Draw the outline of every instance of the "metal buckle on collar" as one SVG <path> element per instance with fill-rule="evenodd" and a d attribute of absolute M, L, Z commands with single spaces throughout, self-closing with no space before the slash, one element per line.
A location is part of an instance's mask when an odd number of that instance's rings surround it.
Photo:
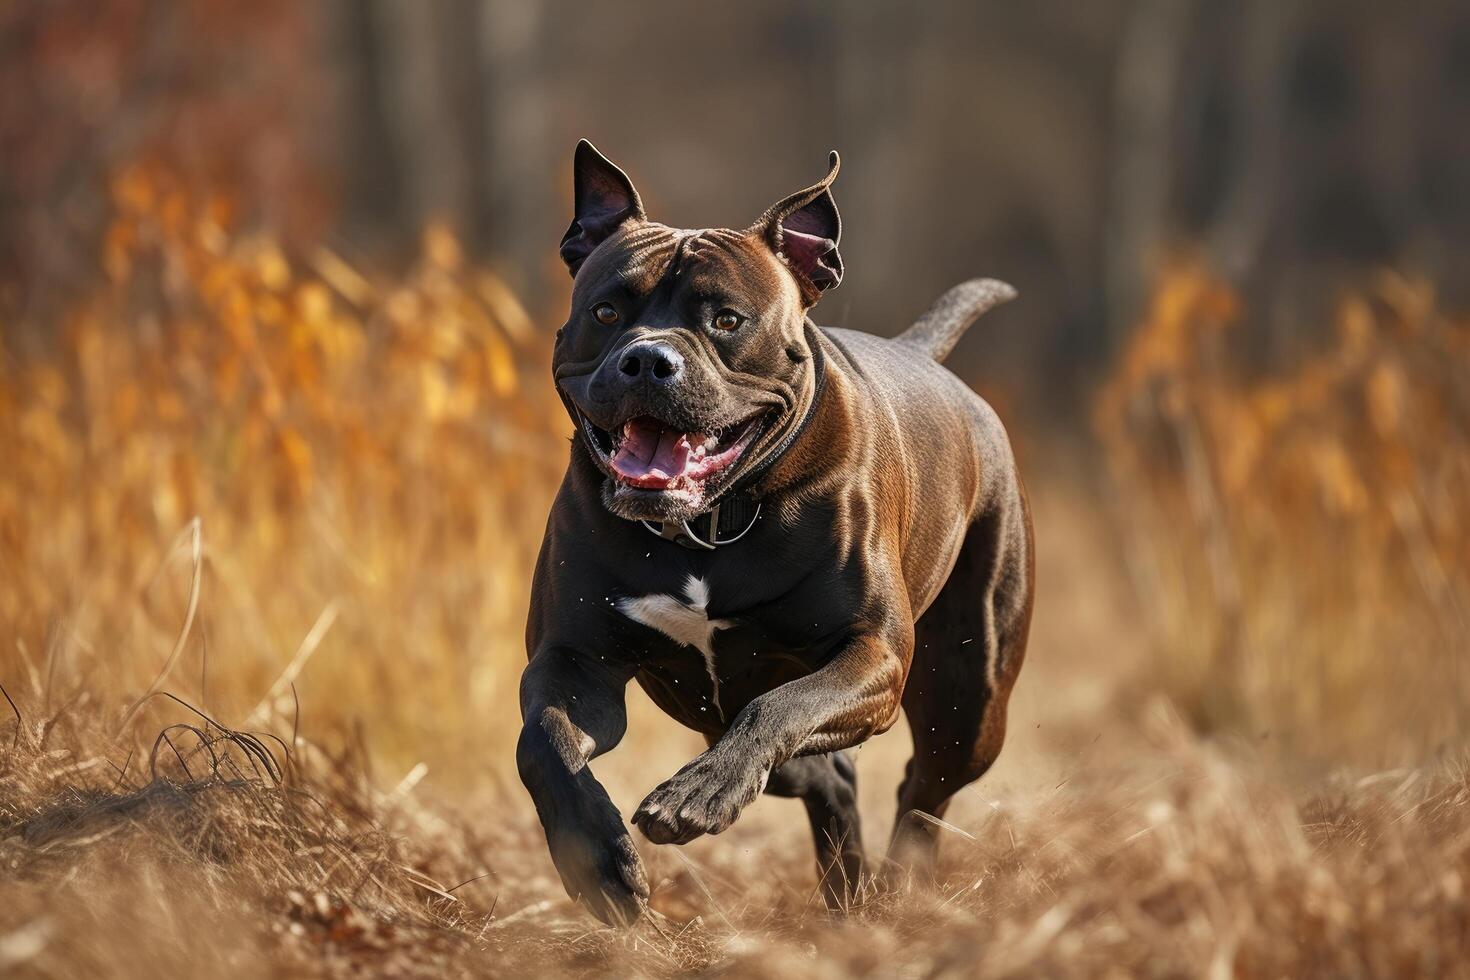
<path fill-rule="evenodd" d="M 707 524 L 706 538 L 701 538 L 688 521 L 677 522 L 658 522 L 640 521 L 651 533 L 691 549 L 715 550 L 718 546 L 730 544 L 741 539 L 753 528 L 761 513 L 762 503 L 738 496 L 717 504 L 707 512 L 694 518 L 694 523 Z M 745 511 L 751 511 L 748 520 L 742 520 Z M 734 531 L 733 535 L 721 538 L 722 530 L 727 534 Z"/>

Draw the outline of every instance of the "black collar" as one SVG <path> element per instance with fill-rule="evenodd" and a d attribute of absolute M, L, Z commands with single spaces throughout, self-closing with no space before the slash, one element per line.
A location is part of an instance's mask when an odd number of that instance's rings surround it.
<path fill-rule="evenodd" d="M 762 509 L 760 501 L 748 494 L 739 493 L 721 498 L 708 510 L 687 521 L 679 522 L 640 522 L 654 534 L 693 550 L 712 550 L 721 545 L 731 544 L 747 534 L 759 518 Z"/>

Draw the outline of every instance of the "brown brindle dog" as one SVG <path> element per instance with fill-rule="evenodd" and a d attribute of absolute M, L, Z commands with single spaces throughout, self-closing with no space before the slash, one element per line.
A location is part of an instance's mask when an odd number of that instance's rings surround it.
<path fill-rule="evenodd" d="M 1008 697 L 1022 663 L 1032 609 L 1034 550 L 1027 502 L 1004 428 L 991 408 L 939 363 L 975 316 L 1014 293 L 1002 283 L 978 279 L 951 289 L 920 321 L 895 339 L 815 326 L 806 313 L 842 277 L 839 216 L 829 188 L 839 169 L 835 153 L 826 179 L 775 204 L 748 230 L 678 230 L 650 221 L 628 178 L 584 140 L 575 156 L 575 217 L 560 250 L 575 279 L 569 320 L 556 336 L 553 377 L 578 432 L 538 559 L 527 634 L 530 662 L 520 685 L 524 725 L 516 757 L 567 892 L 606 922 L 632 922 L 646 905 L 649 884 L 627 827 L 587 763 L 617 745 L 626 730 L 624 688 L 633 679 L 671 716 L 705 736 L 710 747 L 648 794 L 632 819 L 651 842 L 680 843 L 725 830 L 761 791 L 804 801 L 816 840 L 819 872 L 829 905 L 850 900 L 864 870 L 853 763 L 844 750 L 886 730 L 906 711 L 916 748 L 901 786 L 891 856 L 907 867 L 933 863 L 933 826 L 909 811 L 941 816 L 954 793 L 987 772 L 1002 747 Z"/>

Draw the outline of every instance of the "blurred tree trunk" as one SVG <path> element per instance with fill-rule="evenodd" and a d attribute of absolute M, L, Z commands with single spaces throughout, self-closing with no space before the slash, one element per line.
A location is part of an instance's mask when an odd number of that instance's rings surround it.
<path fill-rule="evenodd" d="M 387 0 L 373 4 L 375 25 L 386 74 L 384 93 L 391 151 L 402 163 L 402 188 L 408 218 L 417 225 L 441 217 L 464 228 L 463 219 L 469 212 L 474 183 L 464 135 L 467 121 L 456 115 L 452 76 L 461 59 L 456 25 L 462 26 L 464 4 L 407 2 Z"/>
<path fill-rule="evenodd" d="M 1294 0 L 1259 0 L 1250 4 L 1245 15 L 1245 42 L 1239 56 L 1226 61 L 1226 91 L 1230 93 L 1229 113 L 1233 123 L 1233 160 L 1214 227 L 1208 233 L 1210 251 L 1224 273 L 1235 282 L 1243 281 L 1258 268 L 1278 205 L 1284 161 L 1283 131 L 1285 112 L 1282 96 L 1282 82 L 1289 51 L 1290 26 L 1296 19 L 1300 4 Z"/>
<path fill-rule="evenodd" d="M 339 0 L 328 8 L 326 36 L 337 39 L 333 53 L 341 68 L 344 89 L 337 101 L 343 129 L 345 201 L 344 230 L 350 238 L 360 238 L 385 229 L 394 233 L 407 225 L 403 204 L 401 162 L 394 150 L 385 92 L 388 82 L 374 5 L 364 0 Z"/>
<path fill-rule="evenodd" d="M 477 214 L 477 232 L 513 288 L 523 295 L 543 295 L 548 275 L 562 272 L 554 265 L 555 244 L 570 219 L 570 167 L 560 161 L 569 160 L 571 147 L 551 147 L 547 123 L 550 106 L 546 91 L 546 68 L 543 50 L 547 14 L 544 5 L 517 0 L 486 0 L 479 6 L 478 45 L 482 82 L 479 118 L 484 134 L 484 159 L 476 172 L 485 208 Z M 559 204 L 554 188 L 564 185 L 565 204 Z M 567 180 L 552 179 L 566 172 Z"/>
<path fill-rule="evenodd" d="M 1141 0 L 1134 7 L 1123 30 L 1117 60 L 1109 216 L 1105 268 L 1109 331 L 1115 342 L 1135 323 L 1148 282 L 1168 235 L 1175 160 L 1174 139 L 1181 77 L 1190 67 L 1184 55 L 1195 18 L 1194 0 Z"/>
<path fill-rule="evenodd" d="M 920 312 L 892 309 L 891 291 L 882 286 L 877 271 L 889 263 L 894 243 L 913 242 L 913 228 L 906 227 L 905 214 L 911 205 L 915 168 L 919 161 L 904 126 L 913 93 L 914 27 L 923 15 L 899 0 L 873 0 L 844 8 L 844 16 L 833 18 L 831 28 L 836 34 L 834 63 L 837 133 L 846 166 L 837 191 L 838 205 L 863 234 L 846 236 L 842 247 L 847 268 L 866 270 L 872 284 L 863 300 L 865 327 L 888 323 L 901 330 L 901 316 Z M 833 309 L 824 310 L 825 321 L 840 326 L 848 323 L 852 303 L 849 297 L 864 291 L 850 287 Z"/>
<path fill-rule="evenodd" d="M 348 132 L 349 230 L 378 226 L 390 241 L 410 241 L 428 222 L 442 222 L 491 258 L 519 292 L 535 295 L 545 288 L 543 258 L 556 231 L 548 189 L 554 165 L 548 153 L 542 45 L 543 7 L 517 0 L 444 0 L 427 4 L 407 0 L 343 0 L 331 17 L 344 42 L 339 52 L 350 85 L 342 100 Z M 524 231 L 544 226 L 547 234 L 533 241 Z"/>

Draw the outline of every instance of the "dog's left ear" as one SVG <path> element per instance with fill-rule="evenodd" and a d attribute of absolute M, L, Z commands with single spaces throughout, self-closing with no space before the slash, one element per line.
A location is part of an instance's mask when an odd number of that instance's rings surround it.
<path fill-rule="evenodd" d="M 640 197 L 627 175 L 597 150 L 589 141 L 582 139 L 577 145 L 574 157 L 574 218 L 560 245 L 560 254 L 573 276 L 593 250 L 616 231 L 624 221 L 631 219 L 641 220 L 646 216 Z"/>
<path fill-rule="evenodd" d="M 829 157 L 829 172 L 823 180 L 782 200 L 767 210 L 752 229 L 761 233 L 770 246 L 792 271 L 796 278 L 806 306 L 814 305 L 823 293 L 839 284 L 843 273 L 843 265 L 838 246 L 841 232 L 840 216 L 830 190 L 840 168 L 840 156 L 834 150 Z"/>

